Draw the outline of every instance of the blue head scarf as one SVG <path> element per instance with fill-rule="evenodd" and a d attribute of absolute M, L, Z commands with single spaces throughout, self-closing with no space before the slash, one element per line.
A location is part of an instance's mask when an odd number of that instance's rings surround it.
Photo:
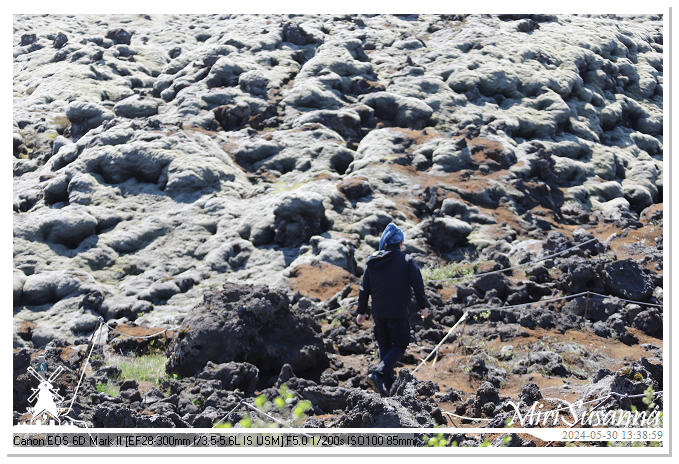
<path fill-rule="evenodd" d="M 392 221 L 384 230 L 380 240 L 379 246 L 379 250 L 383 249 L 388 245 L 400 243 L 404 240 L 404 235 L 401 229 L 396 226 Z"/>

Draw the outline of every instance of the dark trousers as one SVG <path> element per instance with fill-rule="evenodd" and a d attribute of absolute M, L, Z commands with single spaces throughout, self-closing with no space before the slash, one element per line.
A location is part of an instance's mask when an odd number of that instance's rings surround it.
<path fill-rule="evenodd" d="M 375 372 L 381 375 L 387 388 L 390 388 L 394 380 L 394 366 L 400 359 L 403 355 L 410 340 L 410 328 L 408 318 L 384 318 L 374 317 L 374 334 L 378 345 L 380 362 Z"/>

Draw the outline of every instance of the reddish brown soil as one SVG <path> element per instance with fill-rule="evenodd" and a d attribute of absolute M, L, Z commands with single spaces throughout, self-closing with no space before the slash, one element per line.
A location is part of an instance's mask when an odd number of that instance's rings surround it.
<path fill-rule="evenodd" d="M 32 330 L 35 329 L 35 325 L 33 322 L 27 321 L 23 321 L 17 331 L 18 336 L 25 340 L 30 340 L 32 336 Z"/>
<path fill-rule="evenodd" d="M 143 337 L 155 334 L 157 334 L 163 330 L 163 328 L 155 327 L 151 327 L 135 326 L 124 324 L 119 325 L 115 328 L 124 334 L 135 337 Z M 174 335 L 174 331 L 168 330 L 159 335 L 165 338 L 172 338 Z"/>
<path fill-rule="evenodd" d="M 471 176 L 469 171 L 460 171 L 449 173 L 442 175 L 434 175 L 425 171 L 417 171 L 415 167 L 392 163 L 391 167 L 409 176 L 412 185 L 418 185 L 423 188 L 427 187 L 431 187 L 439 185 L 443 186 L 450 185 L 467 187 L 470 178 L 474 178 L 474 180 L 482 183 L 484 189 L 487 185 L 483 177 L 479 178 L 475 176 Z"/>
<path fill-rule="evenodd" d="M 322 180 L 331 179 L 332 177 L 332 175 L 326 172 L 319 172 L 313 176 L 311 180 L 313 181 L 318 180 Z"/>
<path fill-rule="evenodd" d="M 439 288 L 439 293 L 441 296 L 444 302 L 446 302 L 457 295 L 457 286 L 452 285 L 454 286 L 443 286 L 440 290 Z"/>
<path fill-rule="evenodd" d="M 483 164 L 491 160 L 499 164 L 502 160 L 504 150 L 502 144 L 498 142 L 481 138 L 473 138 L 471 139 L 467 139 L 467 145 L 472 153 L 472 158 L 476 163 Z"/>
<path fill-rule="evenodd" d="M 639 345 L 646 343 L 662 346 L 662 340 L 651 337 L 633 328 L 628 330 L 640 339 L 638 344 L 629 346 L 617 340 L 602 338 L 588 332 L 569 330 L 563 334 L 553 329 L 524 329 L 528 336 L 515 338 L 509 341 L 503 342 L 498 339 L 480 341 L 464 334 L 465 327 L 458 328 L 458 339 L 452 343 L 443 345 L 440 350 L 437 362 L 432 366 L 432 359 L 418 370 L 417 377 L 421 380 L 432 380 L 438 383 L 442 390 L 452 387 L 470 393 L 474 392 L 481 382 L 471 379 L 464 370 L 471 356 L 477 356 L 483 351 L 492 356 L 497 354 L 504 345 L 514 345 L 514 353 L 533 351 L 536 342 L 542 342 L 547 348 L 554 343 L 577 343 L 592 353 L 599 353 L 614 360 L 606 367 L 614 371 L 630 363 L 648 355 L 647 351 Z M 537 383 L 541 390 L 548 387 L 564 385 L 563 379 L 559 377 L 550 377 L 537 373 L 529 373 L 522 375 L 512 374 L 507 377 L 508 383 L 500 388 L 501 395 L 517 397 L 524 384 L 531 382 Z M 566 365 L 571 365 L 577 370 L 582 370 L 581 361 L 569 352 L 562 355 Z M 568 385 L 589 385 L 589 380 L 578 380 L 571 377 Z M 476 347 L 474 355 L 465 354 L 465 346 Z M 573 391 L 571 395 L 572 399 L 579 397 L 578 391 Z M 410 350 L 418 349 L 411 345 Z M 417 356 L 416 352 L 412 351 L 413 355 Z M 568 395 L 561 395 L 568 399 Z"/>
<path fill-rule="evenodd" d="M 289 279 L 290 288 L 294 291 L 299 291 L 302 295 L 312 298 L 329 299 L 348 284 L 358 282 L 357 278 L 347 271 L 337 266 L 323 262 L 315 264 L 305 264 L 297 266 L 290 272 Z M 353 286 L 350 296 L 355 296 L 357 293 L 357 286 Z"/>
<path fill-rule="evenodd" d="M 69 346 L 67 346 L 62 348 L 60 354 L 60 358 L 65 361 L 69 358 L 69 356 L 75 351 Z"/>
<path fill-rule="evenodd" d="M 396 205 L 396 210 L 404 214 L 408 220 L 418 223 L 422 220 L 416 216 L 412 207 L 409 202 L 408 198 L 399 196 L 397 197 L 393 197 L 392 200 Z"/>
<path fill-rule="evenodd" d="M 432 139 L 441 137 L 443 135 L 441 133 L 431 128 L 427 129 L 417 130 L 410 129 L 397 127 L 392 128 L 401 133 L 405 136 L 411 139 L 413 143 L 418 145 Z"/>
<path fill-rule="evenodd" d="M 663 236 L 663 226 L 649 222 L 649 217 L 654 211 L 663 211 L 663 203 L 651 206 L 648 212 L 639 219 L 643 227 L 629 230 L 626 236 L 620 236 L 620 230 L 612 224 L 600 224 L 593 228 L 587 229 L 602 242 L 615 233 L 618 235 L 611 241 L 611 249 L 619 259 L 631 258 L 654 272 L 657 272 L 652 262 L 648 262 L 644 263 L 644 259 L 647 255 L 641 248 L 634 248 L 639 245 L 654 246 L 656 238 Z"/>
<path fill-rule="evenodd" d="M 466 327 L 463 325 L 457 329 L 457 339 L 442 346 L 434 364 L 432 358 L 416 372 L 416 377 L 421 381 L 431 380 L 439 385 L 441 392 L 446 392 L 450 387 L 463 392 L 463 399 L 473 395 L 481 382 L 471 377 L 466 370 L 471 359 L 485 352 L 490 356 L 486 363 L 502 368 L 506 368 L 501 361 L 497 361 L 495 357 L 504 345 L 513 345 L 515 357 L 523 352 L 535 351 L 535 343 L 543 343 L 548 350 L 550 345 L 557 343 L 577 343 L 592 353 L 598 353 L 612 359 L 605 367 L 615 371 L 643 357 L 648 356 L 648 352 L 639 345 L 646 343 L 652 343 L 661 347 L 663 341 L 646 335 L 632 327 L 629 331 L 639 339 L 639 343 L 633 346 L 628 346 L 617 340 L 601 338 L 591 333 L 575 330 L 568 330 L 563 334 L 553 329 L 524 329 L 528 337 L 518 337 L 502 343 L 499 338 L 491 340 L 480 340 L 472 336 L 464 334 Z M 581 397 L 581 389 L 590 384 L 590 380 L 582 380 L 572 377 L 566 379 L 555 376 L 548 376 L 538 372 L 533 372 L 521 375 L 513 374 L 508 370 L 507 383 L 501 386 L 499 395 L 517 398 L 523 386 L 531 382 L 536 383 L 545 397 L 558 397 L 565 400 L 576 400 Z M 377 362 L 377 356 L 374 352 L 367 355 L 355 355 L 337 356 L 347 366 L 352 367 L 365 376 L 369 365 Z M 594 372 L 586 372 L 578 356 L 570 353 L 563 353 L 564 363 L 569 368 L 586 374 L 590 379 Z M 414 356 L 419 361 L 414 364 L 404 363 L 403 367 L 413 370 L 419 363 L 425 351 L 421 351 L 417 345 L 411 343 L 406 354 Z M 460 427 L 477 427 L 478 423 L 464 424 L 459 420 L 446 415 L 449 426 Z M 443 402 L 438 404 L 442 411 L 454 412 L 456 404 Z M 372 323 L 367 320 L 362 329 L 372 334 Z M 564 385 L 569 385 L 570 390 L 563 391 L 559 390 Z M 527 434 L 524 439 L 536 439 Z M 328 324 L 324 324 L 323 330 L 327 329 Z"/>
<path fill-rule="evenodd" d="M 337 184 L 337 188 L 343 198 L 347 198 L 344 192 L 348 192 L 354 189 L 359 189 L 364 186 L 368 184 L 368 179 L 364 176 L 356 176 L 354 177 L 350 177 L 343 180 Z"/>
<path fill-rule="evenodd" d="M 213 136 L 218 132 L 214 131 L 211 131 L 200 127 L 194 126 L 186 126 L 182 128 L 182 131 L 189 133 L 193 132 L 211 136 Z M 171 136 L 178 133 L 180 131 L 173 130 L 169 130 L 171 131 L 167 131 L 166 135 Z"/>

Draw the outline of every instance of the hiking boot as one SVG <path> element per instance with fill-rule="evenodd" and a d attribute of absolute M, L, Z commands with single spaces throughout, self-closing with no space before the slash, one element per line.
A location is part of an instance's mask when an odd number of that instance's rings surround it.
<path fill-rule="evenodd" d="M 382 378 L 382 376 L 376 372 L 374 372 L 369 375 L 368 380 L 372 387 L 382 396 L 387 396 Z"/>

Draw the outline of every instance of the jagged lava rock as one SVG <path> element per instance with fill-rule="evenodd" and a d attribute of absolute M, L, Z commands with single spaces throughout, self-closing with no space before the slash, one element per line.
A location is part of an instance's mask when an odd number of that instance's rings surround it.
<path fill-rule="evenodd" d="M 424 382 L 416 380 L 407 369 L 400 369 L 398 377 L 391 389 L 393 396 L 382 398 L 377 394 L 356 389 L 351 389 L 347 396 L 347 413 L 341 416 L 332 426 L 339 427 L 366 427 L 370 428 L 391 427 L 432 427 L 436 424 L 442 424 L 446 422 L 433 400 L 434 393 L 439 389 L 433 382 Z"/>
<path fill-rule="evenodd" d="M 605 267 L 604 279 L 607 289 L 612 293 L 618 297 L 636 300 L 645 300 L 652 294 L 654 287 L 652 280 L 649 276 L 640 269 L 638 264 L 629 258 L 625 260 L 620 260 L 610 264 Z"/>
<path fill-rule="evenodd" d="M 328 364 L 319 328 L 314 320 L 305 315 L 291 312 L 287 295 L 281 291 L 274 290 L 262 285 L 249 285 L 227 282 L 220 291 L 205 293 L 203 301 L 184 320 L 177 337 L 168 348 L 167 371 L 185 376 L 195 375 L 210 361 L 215 363 L 246 362 L 256 366 L 263 376 L 278 374 L 283 364 L 288 363 L 302 376 L 318 377 Z"/>
<path fill-rule="evenodd" d="M 216 364 L 209 360 L 204 369 L 197 377 L 201 379 L 209 379 L 219 380 L 225 390 L 233 390 L 237 388 L 248 394 L 252 394 L 255 390 L 258 379 L 259 371 L 254 365 L 247 363 L 230 362 L 221 364 Z"/>

